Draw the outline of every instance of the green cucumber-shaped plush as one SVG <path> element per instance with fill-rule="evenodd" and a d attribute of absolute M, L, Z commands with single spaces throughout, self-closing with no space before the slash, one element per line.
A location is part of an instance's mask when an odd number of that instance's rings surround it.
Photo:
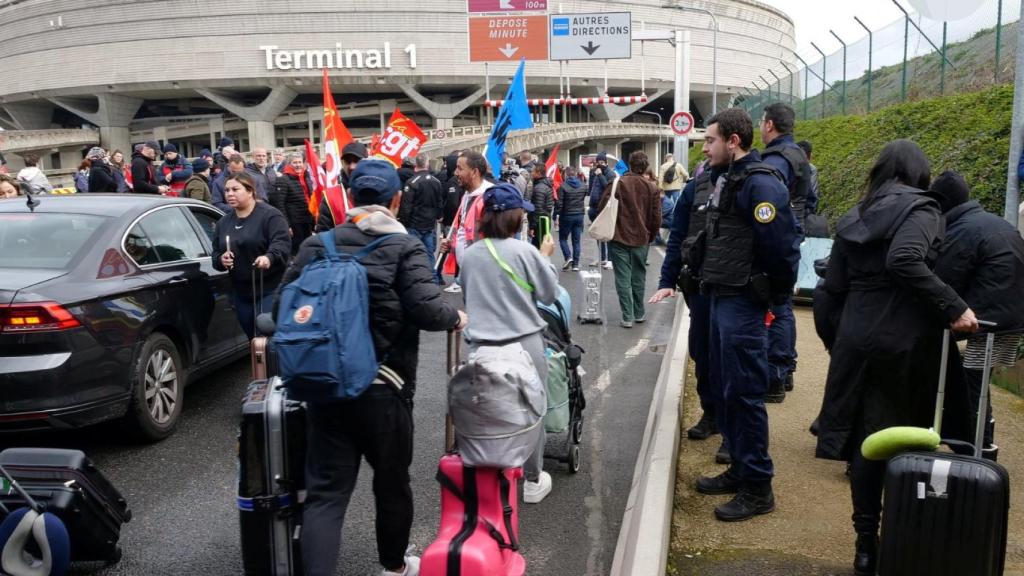
<path fill-rule="evenodd" d="M 861 451 L 865 459 L 879 461 L 887 460 L 901 452 L 909 450 L 936 450 L 941 442 L 940 436 L 934 430 L 917 427 L 900 426 L 887 428 L 872 434 L 866 438 L 862 444 Z"/>

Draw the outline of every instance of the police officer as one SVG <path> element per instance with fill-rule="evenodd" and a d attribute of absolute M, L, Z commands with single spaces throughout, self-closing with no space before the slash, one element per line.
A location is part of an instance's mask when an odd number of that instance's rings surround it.
<path fill-rule="evenodd" d="M 716 403 L 716 393 L 710 387 L 711 383 L 708 363 L 709 297 L 699 292 L 697 271 L 703 238 L 702 234 L 707 220 L 707 210 L 713 189 L 713 184 L 725 171 L 725 167 L 713 168 L 705 165 L 703 170 L 686 184 L 676 206 L 660 277 L 659 288 L 648 302 L 653 304 L 674 296 L 677 285 L 686 300 L 690 314 L 689 353 L 694 362 L 698 394 L 703 416 L 686 433 L 691 440 L 704 440 L 719 432 Z M 727 465 L 730 458 L 727 445 L 723 439 L 716 455 L 716 462 Z"/>
<path fill-rule="evenodd" d="M 795 112 L 790 106 L 780 103 L 775 103 L 766 107 L 760 125 L 761 138 L 766 147 L 762 156 L 764 162 L 778 170 L 783 175 L 792 211 L 803 234 L 803 221 L 808 205 L 815 206 L 818 200 L 808 198 L 810 183 L 810 164 L 803 150 L 795 143 L 792 133 L 795 123 Z M 776 403 L 783 402 L 787 391 L 793 388 L 793 373 L 796 367 L 796 325 L 790 296 L 786 301 L 771 308 L 774 318 L 769 329 L 769 343 L 770 383 L 766 401 Z"/>
<path fill-rule="evenodd" d="M 731 466 L 719 476 L 698 478 L 697 491 L 706 494 L 735 494 L 732 500 L 715 508 L 715 516 L 721 521 L 740 521 L 775 510 L 771 482 L 774 471 L 768 451 L 768 422 L 764 399 L 769 381 L 765 319 L 772 304 L 784 302 L 796 282 L 800 241 L 796 222 L 789 205 L 789 195 L 777 171 L 761 161 L 760 153 L 752 149 L 753 129 L 751 117 L 741 109 L 731 107 L 708 120 L 703 150 L 713 168 L 727 169 L 716 181 L 708 209 L 699 274 L 701 291 L 709 295 L 710 309 L 709 376 L 718 397 L 719 422 L 729 446 Z"/>

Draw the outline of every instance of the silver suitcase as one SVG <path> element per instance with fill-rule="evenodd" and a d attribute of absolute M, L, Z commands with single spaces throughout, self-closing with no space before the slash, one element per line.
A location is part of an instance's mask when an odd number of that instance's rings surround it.
<path fill-rule="evenodd" d="M 601 291 L 602 287 L 602 273 L 600 268 L 594 271 L 588 270 L 581 270 L 580 274 L 582 289 L 582 296 L 579 307 L 578 320 L 582 323 L 603 323 Z"/>

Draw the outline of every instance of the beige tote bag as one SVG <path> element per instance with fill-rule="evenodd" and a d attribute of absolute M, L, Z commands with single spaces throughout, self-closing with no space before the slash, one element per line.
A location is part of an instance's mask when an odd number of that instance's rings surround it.
<path fill-rule="evenodd" d="M 616 197 L 617 187 L 620 178 L 617 176 L 613 182 L 610 196 L 604 208 L 592 222 L 587 234 L 592 238 L 600 242 L 606 242 L 614 239 L 618 210 L 618 198 Z"/>

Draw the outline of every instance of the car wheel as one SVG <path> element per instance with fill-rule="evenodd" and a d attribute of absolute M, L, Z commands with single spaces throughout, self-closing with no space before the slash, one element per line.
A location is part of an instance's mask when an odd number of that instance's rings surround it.
<path fill-rule="evenodd" d="M 143 346 L 135 367 L 132 385 L 132 396 L 131 403 L 126 419 L 129 428 L 140 440 L 152 442 L 165 438 L 173 432 L 181 412 L 185 379 L 185 375 L 177 348 L 168 337 L 160 333 L 155 333 L 149 336 Z"/>

